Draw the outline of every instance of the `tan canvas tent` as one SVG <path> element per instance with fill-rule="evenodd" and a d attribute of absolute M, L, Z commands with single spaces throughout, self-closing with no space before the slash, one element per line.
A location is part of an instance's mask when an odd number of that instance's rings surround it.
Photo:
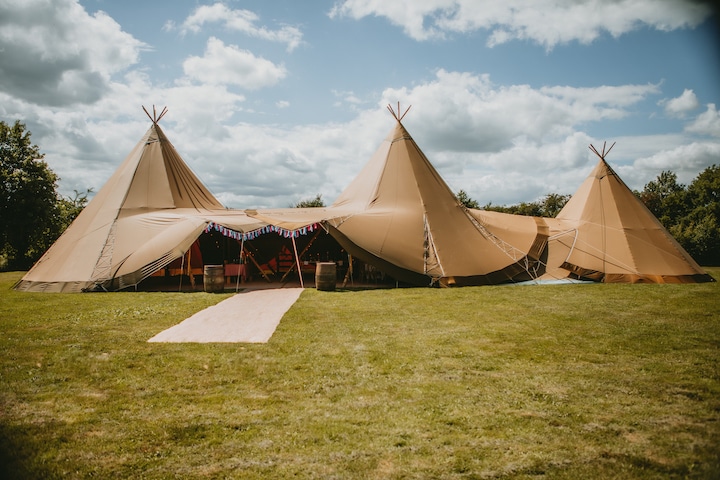
<path fill-rule="evenodd" d="M 162 115 L 153 119 L 152 125 L 112 176 L 64 233 L 21 280 L 15 288 L 22 291 L 72 292 L 100 289 L 115 290 L 134 285 L 182 255 L 202 232 L 210 221 L 222 222 L 240 231 L 255 229 L 265 224 L 236 211 L 231 216 L 187 166 L 157 124 Z"/>
<path fill-rule="evenodd" d="M 402 116 L 390 109 L 396 120 L 394 127 L 362 170 L 329 208 L 323 210 L 323 223 L 330 233 L 348 252 L 399 280 L 417 285 L 475 285 L 499 283 L 530 278 L 547 236 L 533 219 L 519 219 L 505 224 L 506 231 L 494 233 L 484 225 L 482 216 L 474 215 L 460 203 L 401 123 Z M 291 228 L 313 219 L 307 214 L 318 215 L 314 211 L 295 212 L 285 209 L 250 213 L 266 222 Z"/>
<path fill-rule="evenodd" d="M 599 164 L 555 220 L 467 209 L 460 203 L 404 127 L 398 112 L 390 108 L 396 123 L 364 168 L 329 208 L 234 210 L 224 208 L 187 166 L 157 124 L 163 114 L 150 116 L 153 124 L 116 171 L 66 231 L 14 288 L 24 291 L 68 292 L 121 289 L 133 286 L 184 256 L 208 227 L 214 225 L 234 234 L 251 234 L 257 231 L 295 231 L 320 224 L 347 252 L 396 279 L 417 285 L 455 286 L 492 284 L 542 279 L 581 278 L 598 281 L 653 282 L 708 281 L 713 280 L 686 253 L 614 173 L 601 156 Z"/>
<path fill-rule="evenodd" d="M 582 278 L 610 283 L 694 283 L 714 280 L 687 253 L 625 184 L 605 160 L 606 151 L 598 152 L 591 146 L 599 158 L 597 165 L 555 219 L 545 219 L 551 229 L 549 245 L 548 272 L 554 276 L 571 275 Z"/>

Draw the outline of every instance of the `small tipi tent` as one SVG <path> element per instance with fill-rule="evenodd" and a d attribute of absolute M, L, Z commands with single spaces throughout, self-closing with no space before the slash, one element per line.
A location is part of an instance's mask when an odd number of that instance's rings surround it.
<path fill-rule="evenodd" d="M 599 152 L 591 145 L 591 149 L 599 158 L 597 165 L 555 219 L 545 219 L 551 228 L 549 247 L 548 269 L 555 275 L 564 270 L 565 274 L 596 281 L 632 283 L 689 283 L 713 281 L 678 243 L 624 183 L 604 158 L 612 148 Z"/>

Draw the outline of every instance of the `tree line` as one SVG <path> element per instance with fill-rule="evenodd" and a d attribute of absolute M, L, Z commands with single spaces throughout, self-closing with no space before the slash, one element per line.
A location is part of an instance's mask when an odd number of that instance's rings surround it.
<path fill-rule="evenodd" d="M 31 267 L 80 213 L 87 203 L 92 190 L 81 192 L 75 191 L 72 197 L 58 194 L 58 177 L 47 164 L 38 146 L 31 143 L 31 134 L 20 120 L 11 125 L 0 120 L 0 270 L 25 270 Z M 643 190 L 634 192 L 695 260 L 702 265 L 720 265 L 720 166 L 714 165 L 705 169 L 688 186 L 677 183 L 677 174 L 665 170 L 654 180 L 645 185 Z M 534 202 L 525 202 L 508 206 L 498 206 L 491 203 L 481 206 L 461 189 L 456 195 L 459 201 L 467 207 L 529 216 L 556 217 L 571 196 L 551 193 Z M 321 195 L 317 194 L 315 198 L 298 202 L 293 206 L 301 208 L 325 206 Z"/>

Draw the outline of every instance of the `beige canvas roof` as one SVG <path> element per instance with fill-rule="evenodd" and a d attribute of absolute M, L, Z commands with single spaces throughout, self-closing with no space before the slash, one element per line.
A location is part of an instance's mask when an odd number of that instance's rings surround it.
<path fill-rule="evenodd" d="M 578 277 L 604 281 L 709 281 L 713 280 L 695 263 L 615 174 L 603 159 L 555 220 L 466 209 L 457 199 L 402 124 L 402 117 L 392 110 L 396 123 L 364 168 L 329 208 L 234 210 L 224 208 L 185 163 L 157 124 L 161 116 L 151 116 L 152 125 L 119 167 L 72 224 L 15 287 L 22 291 L 73 292 L 102 289 L 116 290 L 135 285 L 183 255 L 210 224 L 221 225 L 236 232 L 248 232 L 269 226 L 292 230 L 320 223 L 348 252 L 397 279 L 419 285 L 480 285 L 549 278 Z"/>

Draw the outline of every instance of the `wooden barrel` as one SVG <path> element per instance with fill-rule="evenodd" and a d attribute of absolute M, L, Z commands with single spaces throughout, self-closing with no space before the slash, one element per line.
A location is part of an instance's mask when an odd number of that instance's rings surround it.
<path fill-rule="evenodd" d="M 323 291 L 334 291 L 336 287 L 336 264 L 333 262 L 318 262 L 316 265 L 316 289 Z"/>
<path fill-rule="evenodd" d="M 203 273 L 204 291 L 212 293 L 223 292 L 225 279 L 224 274 L 224 265 L 205 265 Z"/>

